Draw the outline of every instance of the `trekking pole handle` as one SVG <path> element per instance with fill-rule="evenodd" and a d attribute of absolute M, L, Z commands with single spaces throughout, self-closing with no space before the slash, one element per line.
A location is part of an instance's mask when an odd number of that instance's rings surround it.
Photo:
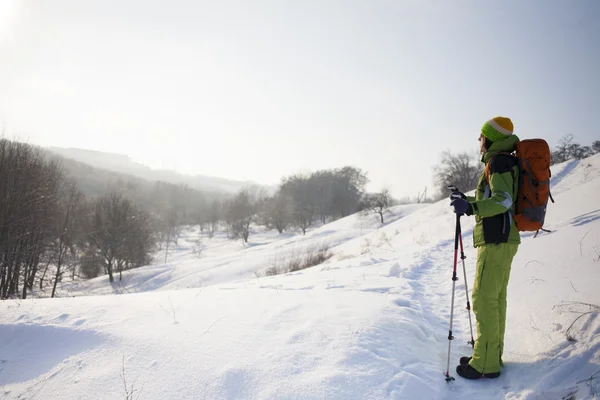
<path fill-rule="evenodd" d="M 459 190 L 456 186 L 452 185 L 448 185 L 448 189 L 453 193 L 450 193 L 450 200 L 457 200 L 459 199 L 466 200 L 467 198 L 464 193 Z"/>
<path fill-rule="evenodd" d="M 454 200 L 455 199 L 461 199 L 465 200 L 466 198 L 466 196 L 454 185 L 448 185 L 447 187 L 451 192 L 450 199 Z"/>

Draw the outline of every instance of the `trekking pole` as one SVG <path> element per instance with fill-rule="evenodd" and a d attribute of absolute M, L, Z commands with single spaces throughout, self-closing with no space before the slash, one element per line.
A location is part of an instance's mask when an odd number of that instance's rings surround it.
<path fill-rule="evenodd" d="M 460 220 L 461 215 L 457 213 L 456 218 L 455 238 L 454 251 L 454 259 L 452 279 L 453 283 L 452 294 L 451 308 L 450 325 L 448 337 L 448 356 L 446 376 L 446 381 L 449 382 L 455 379 L 449 375 L 449 371 L 451 350 L 451 342 L 454 338 L 452 332 L 454 308 L 455 292 L 455 286 L 458 279 L 456 271 L 457 265 L 459 242 L 460 244 L 461 257 L 465 283 L 465 288 L 467 299 L 467 308 L 469 315 L 469 320 L 471 337 L 471 341 L 467 342 L 469 344 L 474 348 L 474 339 L 471 316 L 470 310 L 471 310 L 469 298 L 465 262 L 466 257 L 464 253 Z M 452 192 L 452 198 L 458 198 L 462 197 L 457 187 L 452 185 L 447 186 Z"/>
<path fill-rule="evenodd" d="M 458 245 L 459 240 L 460 214 L 456 214 L 456 219 L 455 244 L 453 271 L 452 278 L 452 293 L 451 308 L 450 323 L 448 337 L 448 352 L 446 376 L 446 381 L 449 382 L 456 379 L 449 375 L 450 362 L 451 346 L 451 342 L 454 338 L 452 334 L 453 319 L 454 309 L 455 291 L 456 281 L 458 280 L 456 270 L 457 265 Z"/>
<path fill-rule="evenodd" d="M 461 256 L 462 263 L 464 276 L 466 299 L 467 299 L 467 304 L 466 308 L 468 312 L 471 338 L 472 339 L 466 343 L 469 344 L 473 347 L 475 342 L 474 339 L 473 328 L 471 314 L 471 306 L 469 298 L 468 282 L 467 279 L 465 261 L 466 257 L 464 253 L 464 249 L 463 245 L 461 225 L 460 224 L 460 219 L 457 222 L 457 232 L 459 237 Z M 452 192 L 451 198 L 464 198 L 464 194 L 460 193 L 459 189 L 456 186 L 450 185 L 448 187 Z"/>
<path fill-rule="evenodd" d="M 471 341 L 467 342 L 469 344 L 474 348 L 474 343 L 475 343 L 474 339 L 472 322 L 471 313 L 471 307 L 469 298 L 469 294 L 467 278 L 466 272 L 465 261 L 466 257 L 464 253 L 463 245 L 462 234 L 459 218 L 457 221 L 458 226 L 457 228 L 460 241 L 461 258 L 462 262 L 464 277 L 464 282 L 467 302 L 467 306 L 466 308 L 468 312 L 470 329 L 471 337 Z"/>

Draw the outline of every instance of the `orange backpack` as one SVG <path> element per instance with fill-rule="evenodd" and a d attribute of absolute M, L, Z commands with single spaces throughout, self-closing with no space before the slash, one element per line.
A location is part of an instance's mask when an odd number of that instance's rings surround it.
<path fill-rule="evenodd" d="M 550 149 L 546 141 L 542 139 L 530 139 L 517 142 L 515 154 L 507 153 L 499 153 L 494 156 L 501 154 L 508 155 L 516 159 L 519 169 L 518 194 L 515 203 L 515 211 L 514 220 L 519 231 L 536 231 L 536 237 L 539 230 L 547 231 L 542 228 L 545 218 L 548 199 L 555 203 L 550 192 L 550 166 L 551 154 Z M 490 161 L 485 166 L 485 175 L 488 182 L 490 173 L 489 169 Z"/>

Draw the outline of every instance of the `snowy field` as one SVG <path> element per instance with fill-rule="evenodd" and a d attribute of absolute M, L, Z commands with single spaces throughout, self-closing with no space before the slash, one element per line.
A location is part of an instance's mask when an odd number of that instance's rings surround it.
<path fill-rule="evenodd" d="M 247 246 L 219 235 L 198 242 L 198 232 L 188 229 L 166 262 L 126 272 L 123 281 L 110 285 L 106 277 L 60 286 L 61 298 L 0 301 L 0 399 L 406 399 L 595 399 L 600 395 L 600 223 L 600 155 L 581 161 L 572 161 L 553 167 L 552 190 L 556 203 L 549 205 L 546 226 L 553 233 L 522 234 L 523 242 L 513 264 L 508 292 L 508 315 L 503 372 L 499 379 L 468 381 L 457 376 L 454 370 L 460 356 L 470 355 L 470 336 L 462 267 L 459 272 L 450 373 L 457 381 L 445 382 L 452 280 L 453 239 L 455 218 L 447 200 L 431 205 L 396 206 L 390 210 L 382 227 L 375 215 L 365 218 L 354 215 L 309 231 L 306 236 L 259 231 L 253 233 Z M 328 246 L 333 256 L 322 265 L 283 275 L 265 276 L 266 269 L 319 246 Z M 463 218 L 468 284 L 472 288 L 476 252 L 472 247 L 473 218 Z"/>

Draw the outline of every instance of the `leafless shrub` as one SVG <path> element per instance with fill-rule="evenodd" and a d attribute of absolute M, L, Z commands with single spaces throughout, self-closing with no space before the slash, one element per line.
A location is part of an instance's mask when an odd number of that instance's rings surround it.
<path fill-rule="evenodd" d="M 372 243 L 371 239 L 367 238 L 364 238 L 361 244 L 361 255 L 371 254 L 373 250 L 372 249 L 371 247 Z"/>
<path fill-rule="evenodd" d="M 170 296 L 168 299 L 169 301 L 170 311 L 161 305 L 160 306 L 166 313 L 172 315 L 173 321 L 174 324 L 178 324 L 178 322 L 176 316 L 176 310 L 173 305 L 171 301 Z M 178 306 L 177 310 L 179 308 Z"/>
<path fill-rule="evenodd" d="M 125 358 L 123 355 L 122 362 L 122 368 L 120 376 L 121 377 L 121 381 L 123 385 L 123 396 L 124 400 L 136 400 L 140 398 L 141 392 L 143 388 L 139 390 L 135 388 L 135 384 L 137 379 L 129 385 L 126 378 L 125 362 Z M 137 393 L 137 396 L 134 395 Z"/>
<path fill-rule="evenodd" d="M 282 269 L 278 266 L 277 265 L 273 265 L 266 270 L 265 273 L 266 276 L 271 276 L 278 275 L 284 273 Z"/>
<path fill-rule="evenodd" d="M 271 266 L 265 271 L 265 275 L 270 276 L 298 271 L 318 265 L 329 259 L 332 255 L 329 250 L 329 245 L 324 243 L 323 244 L 310 246 L 305 250 L 299 253 L 293 251 L 286 257 L 274 260 Z"/>
<path fill-rule="evenodd" d="M 429 240 L 427 236 L 424 232 L 422 232 L 417 240 L 413 235 L 413 240 L 416 244 L 421 245 L 423 246 L 428 244 L 429 242 Z"/>
<path fill-rule="evenodd" d="M 204 246 L 202 237 L 200 235 L 197 240 L 196 240 L 192 249 L 194 255 L 196 255 L 196 257 L 200 257 L 203 251 L 205 246 Z"/>
<path fill-rule="evenodd" d="M 289 272 L 293 272 L 304 269 L 321 264 L 333 255 L 329 252 L 329 245 L 323 244 L 319 246 L 314 246 L 310 247 L 304 255 L 300 257 L 290 260 L 288 267 Z"/>
<path fill-rule="evenodd" d="M 384 232 L 383 231 L 380 235 L 380 244 L 383 245 L 385 244 L 386 245 L 392 250 L 390 251 L 395 251 L 395 249 L 392 244 L 391 241 L 392 238 L 389 236 Z"/>
<path fill-rule="evenodd" d="M 600 306 L 593 304 L 581 302 L 560 302 L 562 303 L 553 307 L 562 312 L 566 312 L 576 314 L 580 314 L 573 321 L 567 329 L 566 328 L 565 334 L 568 341 L 573 342 L 577 341 L 574 330 L 577 322 L 581 319 L 586 316 L 595 316 L 600 314 Z"/>
<path fill-rule="evenodd" d="M 583 241 L 588 234 L 590 233 L 591 229 L 586 232 L 586 233 L 581 239 L 579 243 L 580 247 L 580 253 L 581 257 L 583 255 L 583 251 L 582 249 L 583 245 Z"/>
<path fill-rule="evenodd" d="M 396 251 L 391 242 L 392 237 L 388 236 L 386 232 L 381 232 L 375 239 L 377 240 L 373 240 L 370 238 L 364 238 L 361 244 L 361 255 L 372 254 L 376 249 L 380 249 L 383 247 L 387 247 L 386 251 L 387 250 Z"/>
<path fill-rule="evenodd" d="M 577 384 L 580 384 L 585 383 L 587 387 L 588 386 L 590 393 L 590 395 L 594 398 L 600 394 L 600 384 L 599 380 L 600 376 L 600 370 L 598 370 L 588 378 L 584 380 L 578 381 Z"/>

